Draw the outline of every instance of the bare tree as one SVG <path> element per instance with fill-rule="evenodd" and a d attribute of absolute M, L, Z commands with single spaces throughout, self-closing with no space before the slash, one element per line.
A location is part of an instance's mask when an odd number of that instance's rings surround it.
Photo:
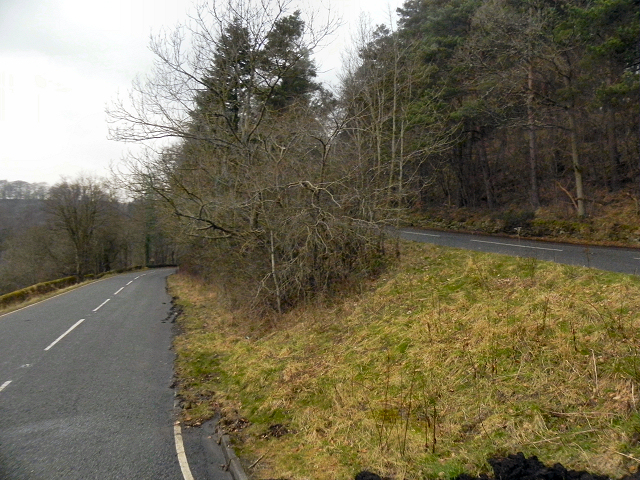
<path fill-rule="evenodd" d="M 74 181 L 65 180 L 53 186 L 50 190 L 48 200 L 49 211 L 55 219 L 55 226 L 66 233 L 69 240 L 73 246 L 75 263 L 75 274 L 82 278 L 90 271 L 92 261 L 91 256 L 94 239 L 104 213 L 107 200 L 107 196 L 103 187 L 94 179 L 82 177 Z"/>
<path fill-rule="evenodd" d="M 329 292 L 355 272 L 365 272 L 381 254 L 378 226 L 365 221 L 353 204 L 353 184 L 358 171 L 335 153 L 343 121 L 331 108 L 332 97 L 314 82 L 315 68 L 310 53 L 334 28 L 330 20 L 317 28 L 299 11 L 291 11 L 289 1 L 230 0 L 222 11 L 214 5 L 199 8 L 189 25 L 151 42 L 157 61 L 155 75 L 135 83 L 129 106 L 118 102 L 109 112 L 113 124 L 112 135 L 116 140 L 146 142 L 172 136 L 175 142 L 128 158 L 123 180 L 137 193 L 153 192 L 180 221 L 190 247 L 182 260 L 203 275 L 219 279 L 232 290 L 238 303 L 251 303 L 258 312 L 267 308 L 280 312 L 308 297 Z"/>
<path fill-rule="evenodd" d="M 429 65 L 422 64 L 417 53 L 418 44 L 410 38 L 405 38 L 383 26 L 372 29 L 363 19 L 356 43 L 356 49 L 349 58 L 342 79 L 341 101 L 345 112 L 345 131 L 349 137 L 353 157 L 358 159 L 358 165 L 361 170 L 360 190 L 363 198 L 363 208 L 371 219 L 387 221 L 395 217 L 407 206 L 418 202 L 418 192 L 429 187 L 430 180 L 421 171 L 421 166 L 428 156 L 445 148 L 451 142 L 451 133 L 442 122 L 438 122 L 437 105 L 440 100 L 439 87 L 433 88 L 429 81 Z"/>
<path fill-rule="evenodd" d="M 189 23 L 180 26 L 172 33 L 165 32 L 152 39 L 150 47 L 156 59 L 154 72 L 148 77 L 135 79 L 128 100 L 118 98 L 108 110 L 111 137 L 117 141 L 138 142 L 166 138 L 200 140 L 216 146 L 229 147 L 237 143 L 246 145 L 257 133 L 275 99 L 291 74 L 307 63 L 309 53 L 333 31 L 336 23 L 330 19 L 317 29 L 313 28 L 314 14 L 304 22 L 299 11 L 291 13 L 291 0 L 228 0 L 222 8 L 210 3 L 200 5 Z M 216 104 L 219 109 L 202 109 L 203 103 Z"/>

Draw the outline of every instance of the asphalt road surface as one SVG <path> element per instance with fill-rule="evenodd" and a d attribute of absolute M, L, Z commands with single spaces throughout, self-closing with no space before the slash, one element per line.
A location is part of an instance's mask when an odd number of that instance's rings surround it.
<path fill-rule="evenodd" d="M 586 246 L 533 240 L 447 232 L 409 228 L 402 228 L 397 231 L 400 237 L 404 239 L 470 250 L 534 258 L 541 260 L 593 268 L 608 271 L 631 274 L 640 274 L 640 249 Z"/>
<path fill-rule="evenodd" d="M 191 479 L 184 472 L 185 457 L 177 454 L 180 430 L 175 427 L 174 392 L 171 388 L 174 356 L 170 348 L 173 334 L 169 315 L 172 301 L 166 292 L 166 278 L 173 270 L 163 269 L 121 275 L 104 279 L 32 306 L 0 317 L 0 480 L 26 480 Z"/>

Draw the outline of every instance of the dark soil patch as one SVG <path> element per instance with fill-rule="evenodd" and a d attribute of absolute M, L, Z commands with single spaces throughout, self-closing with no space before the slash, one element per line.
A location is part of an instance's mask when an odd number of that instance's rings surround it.
<path fill-rule="evenodd" d="M 260 436 L 263 438 L 279 438 L 289 433 L 291 433 L 290 429 L 286 426 L 282 424 L 275 424 L 268 427 L 267 431 Z"/>
<path fill-rule="evenodd" d="M 550 467 L 545 465 L 535 456 L 527 458 L 521 453 L 517 454 L 493 458 L 488 461 L 493 469 L 493 477 L 483 474 L 478 477 L 474 477 L 467 474 L 461 474 L 454 480 L 612 480 L 610 477 L 594 474 L 584 471 L 577 471 L 567 469 L 558 463 Z M 376 474 L 368 471 L 362 471 L 356 475 L 355 480 L 382 480 L 382 478 Z M 640 471 L 633 474 L 624 476 L 621 480 L 640 480 Z"/>
<path fill-rule="evenodd" d="M 355 476 L 355 480 L 382 480 L 382 478 L 378 475 L 372 472 L 364 470 L 360 472 Z"/>

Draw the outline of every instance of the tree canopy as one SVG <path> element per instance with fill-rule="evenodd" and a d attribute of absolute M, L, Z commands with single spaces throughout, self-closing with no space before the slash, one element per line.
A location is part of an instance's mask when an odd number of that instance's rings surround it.
<path fill-rule="evenodd" d="M 499 209 L 516 207 L 529 212 L 551 204 L 569 204 L 578 218 L 588 215 L 595 189 L 627 189 L 638 178 L 638 12 L 636 0 L 407 0 L 398 11 L 398 29 L 381 26 L 364 28 L 334 93 L 317 83 L 313 50 L 335 27 L 330 21 L 320 26 L 286 0 L 229 0 L 224 6 L 202 5 L 190 23 L 155 38 L 150 45 L 157 58 L 154 74 L 135 82 L 129 99 L 116 101 L 109 111 L 113 139 L 150 144 L 154 147 L 128 159 L 123 178 L 135 195 L 157 197 L 180 222 L 186 248 L 184 260 L 202 274 L 236 286 L 237 302 L 280 311 L 310 297 L 327 294 L 348 280 L 372 271 L 387 257 L 382 227 L 396 222 L 407 208 L 417 211 L 437 206 Z M 172 143 L 152 143 L 169 138 Z"/>

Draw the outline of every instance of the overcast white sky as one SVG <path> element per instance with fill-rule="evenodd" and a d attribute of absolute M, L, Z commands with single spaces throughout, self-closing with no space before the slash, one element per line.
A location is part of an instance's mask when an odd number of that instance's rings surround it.
<path fill-rule="evenodd" d="M 108 140 L 105 108 L 119 93 L 126 95 L 136 75 L 143 75 L 149 71 L 153 57 L 148 50 L 149 35 L 165 27 L 172 27 L 185 18 L 193 4 L 193 0 L 0 0 L 0 180 L 56 183 L 63 176 L 72 178 L 80 174 L 107 176 L 110 163 L 118 162 L 129 146 Z M 335 77 L 340 67 L 340 56 L 362 13 L 368 14 L 374 23 L 389 23 L 389 11 L 395 19 L 395 9 L 403 4 L 403 0 L 331 0 L 331 7 L 345 22 L 332 45 L 317 55 L 323 79 Z"/>

